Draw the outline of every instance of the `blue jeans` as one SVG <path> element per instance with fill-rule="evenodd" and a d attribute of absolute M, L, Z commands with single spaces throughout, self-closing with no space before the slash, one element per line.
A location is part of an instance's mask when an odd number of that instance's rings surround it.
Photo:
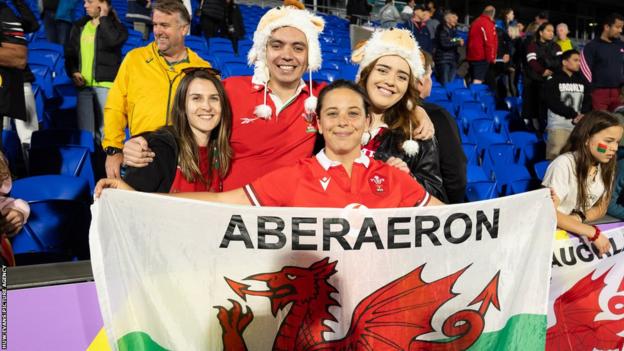
<path fill-rule="evenodd" d="M 454 63 L 441 63 L 435 65 L 436 74 L 439 81 L 443 86 L 454 79 L 456 74 L 457 69 L 457 65 Z"/>
<path fill-rule="evenodd" d="M 84 87 L 78 89 L 77 112 L 78 124 L 78 128 L 91 132 L 94 136 L 97 145 L 101 142 L 103 134 L 103 113 L 109 89 L 110 88 L 98 87 Z"/>

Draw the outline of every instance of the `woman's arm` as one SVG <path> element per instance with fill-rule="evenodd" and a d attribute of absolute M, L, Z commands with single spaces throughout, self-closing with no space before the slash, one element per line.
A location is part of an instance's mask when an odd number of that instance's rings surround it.
<path fill-rule="evenodd" d="M 242 188 L 237 189 L 221 193 L 203 192 L 191 192 L 185 193 L 163 194 L 162 195 L 180 198 L 192 199 L 201 201 L 214 202 L 243 205 L 252 205 Z M 104 189 L 108 188 L 132 191 L 136 190 L 120 179 L 112 178 L 107 178 L 105 179 L 101 179 L 96 185 L 94 192 L 96 198 L 100 197 Z"/>
<path fill-rule="evenodd" d="M 596 234 L 596 227 L 582 223 L 578 217 L 574 215 L 567 215 L 557 210 L 557 227 L 564 230 L 580 235 L 584 236 L 588 239 L 591 239 Z M 600 255 L 604 254 L 612 247 L 606 235 L 600 234 L 596 240 L 592 242 L 599 251 Z"/>
<path fill-rule="evenodd" d="M 605 194 L 603 196 L 593 207 L 586 211 L 585 215 L 586 217 L 586 221 L 594 221 L 600 219 L 606 215 L 610 197 Z"/>

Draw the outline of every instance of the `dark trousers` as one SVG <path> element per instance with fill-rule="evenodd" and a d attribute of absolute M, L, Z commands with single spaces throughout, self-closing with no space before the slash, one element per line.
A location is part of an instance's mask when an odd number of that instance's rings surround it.
<path fill-rule="evenodd" d="M 535 81 L 530 79 L 525 79 L 524 83 L 523 92 L 522 115 L 523 119 L 533 122 L 533 126 L 539 133 L 543 132 L 546 126 L 546 108 L 541 96 L 542 92 L 543 83 L 539 81 Z"/>
<path fill-rule="evenodd" d="M 230 35 L 227 24 L 224 18 L 213 18 L 202 14 L 200 18 L 200 24 L 204 35 L 209 46 L 208 39 L 214 37 L 221 36 L 229 38 L 232 43 L 232 46 L 235 54 L 239 53 L 238 52 L 238 39 L 235 35 Z"/>
<path fill-rule="evenodd" d="M 68 41 L 71 28 L 72 24 L 68 22 L 60 20 L 55 20 L 55 11 L 46 10 L 44 13 L 44 22 L 46 37 L 48 41 L 62 45 L 64 45 Z"/>
<path fill-rule="evenodd" d="M 455 77 L 457 70 L 457 63 L 436 63 L 435 67 L 436 75 L 439 81 L 443 85 L 452 81 Z"/>

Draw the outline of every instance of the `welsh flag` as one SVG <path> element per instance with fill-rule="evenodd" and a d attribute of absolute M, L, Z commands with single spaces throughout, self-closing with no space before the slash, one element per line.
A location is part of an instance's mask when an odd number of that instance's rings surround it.
<path fill-rule="evenodd" d="M 543 350 L 546 342 L 548 294 L 556 219 L 548 189 L 485 202 L 439 207 L 373 210 L 361 206 L 356 209 L 258 208 L 222 205 L 108 189 L 94 205 L 90 241 L 94 275 L 109 344 L 118 350 L 526 350 Z"/>
<path fill-rule="evenodd" d="M 617 224 L 605 226 L 603 233 L 609 238 L 612 248 L 608 253 L 600 257 L 594 247 L 577 238 L 564 235 L 555 242 L 553 256 L 553 268 L 548 315 L 547 351 L 594 350 L 624 350 L 624 223 Z"/>

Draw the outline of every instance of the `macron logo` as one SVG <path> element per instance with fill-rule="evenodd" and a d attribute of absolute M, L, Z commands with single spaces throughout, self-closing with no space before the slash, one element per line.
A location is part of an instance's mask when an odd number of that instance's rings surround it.
<path fill-rule="evenodd" d="M 321 186 L 323 187 L 324 191 L 326 191 L 328 186 L 331 179 L 330 177 L 324 177 L 324 178 L 320 180 Z"/>

